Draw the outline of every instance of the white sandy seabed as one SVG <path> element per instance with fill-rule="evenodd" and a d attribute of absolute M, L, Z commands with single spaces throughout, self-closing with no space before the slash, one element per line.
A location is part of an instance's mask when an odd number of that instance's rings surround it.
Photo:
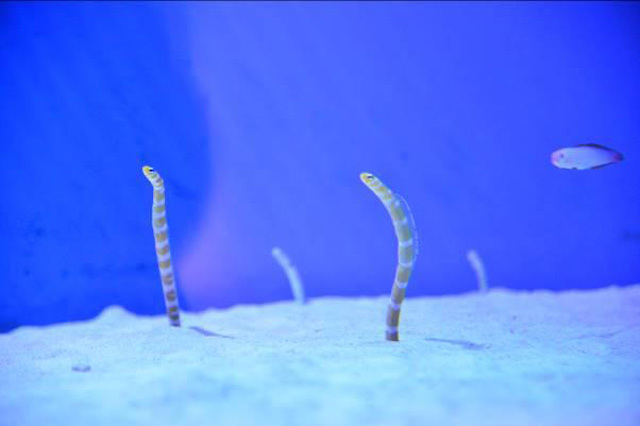
<path fill-rule="evenodd" d="M 169 328 L 166 317 L 138 317 L 118 307 L 107 308 L 96 320 L 39 327 L 24 327 L 0 336 L 0 425 L 236 425 L 640 425 L 640 285 L 630 287 L 557 293 L 496 290 L 483 294 L 407 299 L 403 307 L 400 342 L 386 342 L 383 336 L 387 298 L 319 298 L 302 307 L 289 302 L 183 314 L 183 328 Z"/>

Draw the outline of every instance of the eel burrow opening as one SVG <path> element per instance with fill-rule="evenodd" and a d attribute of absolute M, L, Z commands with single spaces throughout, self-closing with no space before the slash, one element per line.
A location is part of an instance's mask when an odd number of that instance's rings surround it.
<path fill-rule="evenodd" d="M 392 341 L 399 341 L 398 330 L 401 305 L 405 297 L 406 288 L 415 263 L 418 252 L 418 242 L 415 224 L 407 204 L 402 197 L 394 193 L 375 176 L 369 173 L 361 173 L 360 177 L 362 181 L 380 200 L 387 210 L 393 223 L 398 243 L 398 261 L 390 300 L 387 312 L 386 323 L 386 339 Z"/>
<path fill-rule="evenodd" d="M 148 166 L 143 166 L 142 171 L 153 187 L 152 224 L 155 241 L 155 248 L 160 276 L 163 290 L 166 309 L 169 320 L 171 326 L 180 326 L 180 318 L 179 307 L 175 283 L 175 278 L 171 260 L 166 212 L 164 181 L 157 171 Z"/>

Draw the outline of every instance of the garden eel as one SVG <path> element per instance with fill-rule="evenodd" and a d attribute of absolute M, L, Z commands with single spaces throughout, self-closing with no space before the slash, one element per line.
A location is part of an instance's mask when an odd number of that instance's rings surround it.
<path fill-rule="evenodd" d="M 363 183 L 377 196 L 387 209 L 393 223 L 398 243 L 398 262 L 386 319 L 386 339 L 392 341 L 398 341 L 398 329 L 401 305 L 405 297 L 406 289 L 418 252 L 418 240 L 414 221 L 407 204 L 399 195 L 395 194 L 376 177 L 369 173 L 361 173 L 360 177 Z"/>
<path fill-rule="evenodd" d="M 155 247 L 158 265 L 164 296 L 166 309 L 169 320 L 171 326 L 180 326 L 180 319 L 179 308 L 175 284 L 175 280 L 171 260 L 165 202 L 165 192 L 163 180 L 159 173 L 149 166 L 143 166 L 142 171 L 153 187 L 152 224 L 155 241 Z"/>
<path fill-rule="evenodd" d="M 295 300 L 300 304 L 306 304 L 306 299 L 301 279 L 297 269 L 292 263 L 289 257 L 278 247 L 274 247 L 272 250 L 272 254 L 275 260 L 280 264 L 288 278 Z"/>
<path fill-rule="evenodd" d="M 478 291 L 484 293 L 488 291 L 488 288 L 486 272 L 483 262 L 479 255 L 475 250 L 472 249 L 467 252 L 467 258 L 470 264 L 476 275 L 478 287 Z"/>

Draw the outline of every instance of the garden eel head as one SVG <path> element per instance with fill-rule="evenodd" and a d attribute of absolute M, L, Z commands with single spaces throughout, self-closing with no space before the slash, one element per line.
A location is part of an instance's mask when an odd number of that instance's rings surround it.
<path fill-rule="evenodd" d="M 377 186 L 377 179 L 374 175 L 370 173 L 365 172 L 360 174 L 360 177 L 363 183 L 369 187 L 369 188 L 374 189 L 375 186 Z"/>
<path fill-rule="evenodd" d="M 143 173 L 152 185 L 157 186 L 161 185 L 162 183 L 162 179 L 158 173 L 151 167 L 146 165 L 142 167 L 142 169 Z"/>

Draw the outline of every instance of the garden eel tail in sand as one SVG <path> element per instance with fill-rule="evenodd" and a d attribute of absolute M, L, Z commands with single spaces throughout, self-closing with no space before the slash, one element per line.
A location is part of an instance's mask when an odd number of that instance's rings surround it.
<path fill-rule="evenodd" d="M 392 220 L 398 242 L 398 261 L 390 301 L 387 312 L 386 325 L 386 339 L 392 341 L 399 341 L 398 329 L 401 305 L 405 297 L 406 289 L 418 252 L 418 240 L 414 221 L 407 204 L 399 195 L 395 194 L 377 178 L 369 173 L 362 173 L 360 177 L 362 181 L 380 200 L 386 208 Z"/>
<path fill-rule="evenodd" d="M 179 307 L 175 285 L 175 280 L 171 260 L 166 214 L 164 182 L 159 173 L 149 166 L 143 166 L 142 171 L 153 187 L 152 224 L 155 241 L 155 247 L 159 271 L 163 289 L 166 309 L 169 320 L 171 326 L 180 326 L 180 320 Z"/>

